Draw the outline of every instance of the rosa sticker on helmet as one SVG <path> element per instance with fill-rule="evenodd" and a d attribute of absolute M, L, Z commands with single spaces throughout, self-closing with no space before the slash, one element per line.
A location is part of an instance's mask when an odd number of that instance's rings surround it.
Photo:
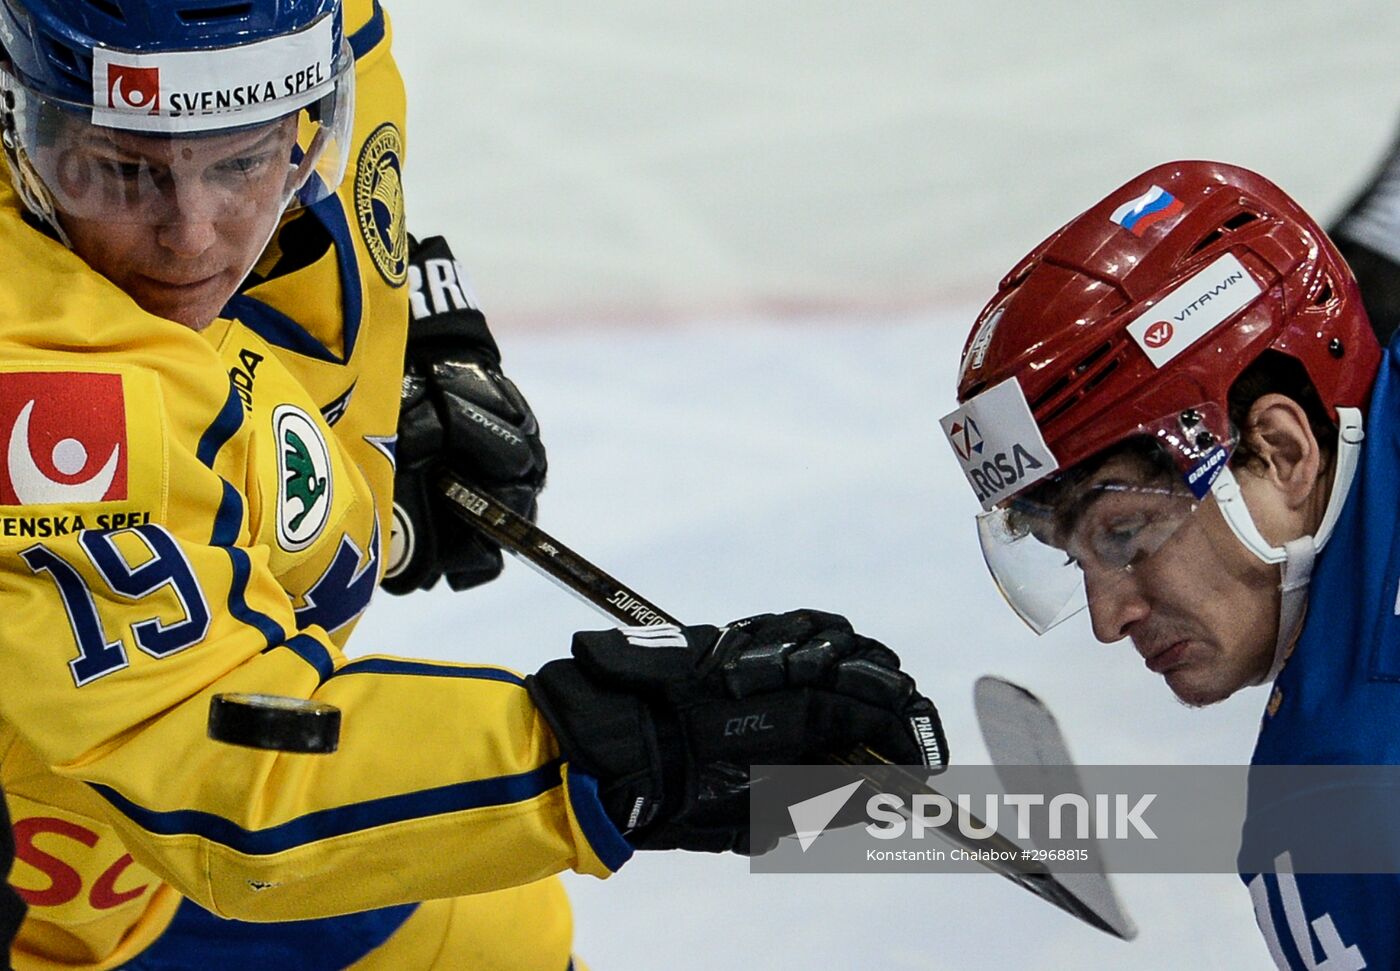
<path fill-rule="evenodd" d="M 1013 377 L 981 393 L 940 422 L 979 501 L 988 511 L 1001 500 L 1052 474 L 1059 466 L 1043 439 L 1018 382 Z"/>

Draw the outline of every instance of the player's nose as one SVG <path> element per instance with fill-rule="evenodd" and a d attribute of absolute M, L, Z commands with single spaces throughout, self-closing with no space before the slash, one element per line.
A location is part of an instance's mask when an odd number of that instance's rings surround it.
<path fill-rule="evenodd" d="M 1149 616 L 1151 606 L 1140 588 L 1140 578 L 1129 569 L 1095 570 L 1085 570 L 1084 579 L 1092 628 L 1096 639 L 1103 643 L 1112 643 L 1129 636 L 1131 626 Z"/>
<path fill-rule="evenodd" d="M 220 190 L 203 185 L 196 179 L 180 179 L 175 181 L 165 200 L 167 207 L 157 227 L 157 237 L 161 246 L 174 255 L 184 258 L 199 257 L 213 246 L 219 235 L 219 221 L 225 214 L 229 204 L 228 200 Z"/>
<path fill-rule="evenodd" d="M 213 219 L 182 219 L 182 220 L 161 225 L 156 228 L 158 242 L 162 248 L 176 256 L 184 258 L 194 258 L 202 255 L 212 247 L 218 238 L 218 231 Z"/>

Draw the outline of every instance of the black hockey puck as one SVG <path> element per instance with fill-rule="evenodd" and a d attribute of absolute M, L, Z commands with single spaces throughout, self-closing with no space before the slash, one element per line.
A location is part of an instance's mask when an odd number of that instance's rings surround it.
<path fill-rule="evenodd" d="M 259 749 L 306 754 L 327 754 L 337 751 L 341 724 L 341 711 L 334 705 L 306 699 L 249 693 L 227 693 L 214 696 L 210 704 L 207 734 L 210 738 L 224 743 Z"/>

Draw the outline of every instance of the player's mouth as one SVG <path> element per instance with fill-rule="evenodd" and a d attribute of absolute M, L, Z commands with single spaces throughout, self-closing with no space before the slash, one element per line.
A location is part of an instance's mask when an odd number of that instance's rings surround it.
<path fill-rule="evenodd" d="M 145 276 L 141 277 L 147 286 L 172 295 L 183 296 L 198 294 L 222 280 L 226 274 L 222 271 L 209 276 L 191 279 L 166 280 Z"/>
<path fill-rule="evenodd" d="M 1191 644 L 1190 640 L 1182 640 L 1162 645 L 1158 645 L 1141 651 L 1145 664 L 1150 671 L 1157 674 L 1164 674 L 1187 663 L 1186 654 Z"/>

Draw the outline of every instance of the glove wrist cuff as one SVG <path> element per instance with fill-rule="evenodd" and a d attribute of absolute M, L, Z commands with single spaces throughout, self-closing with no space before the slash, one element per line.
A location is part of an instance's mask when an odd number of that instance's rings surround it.
<path fill-rule="evenodd" d="M 588 679 L 572 659 L 551 661 L 535 675 L 526 678 L 527 691 L 554 734 L 564 760 L 597 779 L 600 798 L 608 817 L 624 833 L 654 821 L 667 785 L 661 769 L 664 762 L 653 716 L 645 702 L 633 695 L 602 689 Z M 679 729 L 670 729 L 666 734 L 679 737 Z"/>

